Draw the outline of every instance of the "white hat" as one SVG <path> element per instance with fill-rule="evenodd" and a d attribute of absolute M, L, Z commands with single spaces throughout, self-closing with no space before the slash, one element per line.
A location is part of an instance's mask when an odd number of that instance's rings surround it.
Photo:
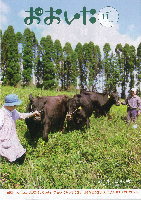
<path fill-rule="evenodd" d="M 136 88 L 133 88 L 130 90 L 136 92 Z"/>

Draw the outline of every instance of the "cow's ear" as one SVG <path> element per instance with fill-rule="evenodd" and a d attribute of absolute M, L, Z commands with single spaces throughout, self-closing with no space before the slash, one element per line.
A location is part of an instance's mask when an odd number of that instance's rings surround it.
<path fill-rule="evenodd" d="M 33 100 L 32 93 L 29 95 L 29 100 L 32 101 Z"/>
<path fill-rule="evenodd" d="M 67 100 L 67 104 L 66 104 L 67 106 L 68 108 L 71 101 L 72 98 L 68 98 Z"/>
<path fill-rule="evenodd" d="M 46 96 L 43 100 L 43 101 L 45 105 L 47 101 L 47 97 Z"/>
<path fill-rule="evenodd" d="M 83 96 L 81 94 L 77 94 L 77 97 L 80 98 Z"/>
<path fill-rule="evenodd" d="M 111 91 L 110 96 L 113 97 L 114 95 L 113 91 L 112 93 Z"/>
<path fill-rule="evenodd" d="M 75 100 L 77 105 L 81 104 L 80 103 L 80 100 L 82 96 L 80 95 L 82 94 L 77 94 L 75 99 L 77 100 Z"/>
<path fill-rule="evenodd" d="M 70 97 L 66 95 L 65 96 L 67 103 L 70 99 Z"/>

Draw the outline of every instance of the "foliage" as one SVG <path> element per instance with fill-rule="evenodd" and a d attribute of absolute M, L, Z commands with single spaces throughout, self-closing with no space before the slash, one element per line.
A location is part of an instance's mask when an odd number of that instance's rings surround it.
<path fill-rule="evenodd" d="M 76 67 L 74 71 L 73 72 L 72 65 L 72 58 L 75 56 L 73 55 L 72 57 L 73 52 L 73 50 L 70 43 L 68 42 L 67 41 L 63 49 L 64 59 L 64 78 L 63 76 L 64 81 L 63 79 L 64 85 L 64 89 L 68 89 L 68 88 L 71 84 L 71 74 L 75 74 L 76 70 Z"/>
<path fill-rule="evenodd" d="M 125 83 L 124 78 L 125 80 L 124 71 L 124 61 L 122 53 L 123 49 L 122 45 L 120 44 L 122 43 L 118 44 L 117 44 L 115 49 L 116 55 L 116 61 L 117 65 L 119 68 L 119 74 L 120 72 L 119 81 L 120 85 L 121 83 L 122 91 L 122 97 L 124 100 L 125 94 Z"/>
<path fill-rule="evenodd" d="M 56 39 L 54 43 L 55 55 L 55 61 L 56 75 L 56 82 L 60 82 L 58 81 L 61 80 L 63 76 L 64 72 L 64 64 L 63 51 L 60 41 Z"/>
<path fill-rule="evenodd" d="M 35 40 L 35 35 L 33 31 L 29 31 L 31 30 L 28 28 L 26 29 L 25 30 L 23 36 L 23 57 L 22 55 L 23 63 L 22 61 L 23 65 L 23 69 L 22 73 L 23 79 L 24 84 L 30 85 L 29 84 L 31 80 L 32 70 L 34 60 L 33 53 L 33 47 Z"/>
<path fill-rule="evenodd" d="M 78 56 L 76 52 L 74 50 L 73 53 L 71 55 L 71 64 L 72 62 L 71 66 L 72 70 L 71 71 L 71 84 L 75 86 L 78 84 L 76 84 L 77 82 L 77 77 L 76 79 L 77 75 L 77 60 Z"/>
<path fill-rule="evenodd" d="M 62 47 L 60 41 L 57 39 L 53 42 L 50 35 L 47 35 L 47 37 L 42 37 L 39 44 L 35 36 L 35 33 L 28 28 L 25 29 L 23 35 L 19 31 L 15 34 L 12 26 L 9 26 L 2 36 L 2 30 L 0 32 L 2 39 L 2 46 L 1 50 L 2 58 L 2 75 L 3 85 L 8 85 L 15 86 L 21 82 L 25 85 L 30 85 L 33 81 L 32 77 L 34 71 L 36 77 L 35 82 L 36 87 L 43 87 L 46 89 L 54 88 L 55 87 L 59 88 L 59 84 L 61 83 L 60 89 L 69 89 L 72 85 L 76 86 L 77 77 L 80 81 L 80 85 L 82 89 L 89 84 L 93 91 L 97 90 L 96 85 L 97 86 L 98 77 L 105 77 L 105 86 L 104 90 L 107 92 L 111 92 L 112 90 L 116 90 L 117 85 L 122 87 L 122 98 L 125 98 L 125 91 L 127 87 L 128 81 L 130 89 L 135 86 L 135 70 L 137 73 L 137 86 L 140 93 L 140 78 L 141 80 L 140 71 L 140 65 L 141 61 L 140 56 L 140 43 L 136 53 L 135 47 L 126 43 L 124 47 L 120 44 L 116 44 L 115 52 L 111 52 L 111 48 L 109 43 L 105 43 L 103 47 L 104 55 L 103 61 L 101 61 L 101 54 L 99 46 L 95 44 L 91 41 L 82 45 L 79 41 L 74 50 L 72 48 L 71 44 L 67 41 L 64 47 Z"/>
<path fill-rule="evenodd" d="M 77 57 L 78 65 L 77 63 L 78 67 L 77 72 L 77 76 L 80 77 L 80 85 L 82 85 L 83 81 L 83 75 L 84 77 L 83 68 L 83 46 L 80 42 L 76 45 L 75 52 L 77 53 Z"/>
<path fill-rule="evenodd" d="M 109 88 L 109 92 L 116 92 L 116 86 L 119 85 L 120 76 L 121 76 L 120 72 L 120 68 L 116 59 L 115 55 L 112 54 L 114 53 L 112 53 L 109 60 L 110 60 L 110 76 L 108 82 Z"/>
<path fill-rule="evenodd" d="M 109 81 L 111 73 L 111 68 L 110 70 L 111 65 L 110 67 L 111 62 L 110 64 L 111 61 L 110 54 L 109 54 L 111 49 L 110 46 L 110 44 L 109 43 L 105 43 L 104 48 L 103 46 L 104 56 L 103 66 L 104 70 L 106 79 L 106 82 L 105 89 L 108 94 L 109 90 Z"/>
<path fill-rule="evenodd" d="M 122 64 L 121 66 L 120 64 L 121 68 L 121 75 L 122 79 L 121 77 L 122 84 L 121 82 L 122 88 L 122 95 L 121 93 L 122 98 L 125 98 L 125 93 L 126 85 L 129 81 L 129 76 L 130 78 L 130 85 L 129 83 L 130 89 L 133 87 L 134 87 L 134 73 L 133 73 L 135 69 L 136 62 L 135 47 L 131 45 L 130 47 L 129 44 L 126 43 L 124 47 L 122 47 L 121 45 L 120 50 L 122 53 L 121 55 L 122 59 L 120 60 Z"/>
<path fill-rule="evenodd" d="M 21 33 L 22 32 L 17 32 L 16 35 L 17 42 L 20 43 L 22 42 L 23 37 Z"/>
<path fill-rule="evenodd" d="M 13 26 L 8 26 L 7 30 L 4 33 L 4 35 L 2 35 L 1 47 L 2 65 L 2 80 L 4 85 L 9 85 L 13 86 L 14 85 L 15 87 L 20 80 L 20 67 L 18 62 L 19 58 L 18 53 L 18 44 L 16 38 L 16 36 L 14 32 Z"/>
<path fill-rule="evenodd" d="M 88 43 L 84 43 L 83 48 L 83 66 L 81 72 L 81 76 L 80 77 L 82 81 L 81 82 L 81 86 L 83 90 L 84 85 L 87 85 L 87 80 L 86 82 L 88 73 L 89 62 L 88 60 L 89 58 L 89 47 Z"/>
<path fill-rule="evenodd" d="M 121 105 L 117 106 L 113 105 L 110 111 L 111 119 L 109 121 L 107 117 L 95 118 L 93 114 L 90 119 L 90 128 L 82 131 L 78 130 L 51 133 L 49 135 L 49 140 L 46 144 L 42 139 L 40 132 L 38 138 L 33 141 L 30 136 L 24 121 L 17 120 L 16 125 L 17 129 L 17 133 L 21 143 L 27 151 L 25 162 L 21 165 L 7 163 L 4 157 L 1 160 L 1 188 L 4 189 L 74 189 L 72 188 L 83 189 L 141 189 L 141 182 L 140 178 L 141 168 L 141 146 L 140 148 L 141 136 L 140 134 L 141 130 L 141 117 L 138 118 L 138 128 L 133 130 L 132 125 L 127 126 L 125 122 L 126 116 L 126 106 Z M 23 102 L 20 106 L 16 109 L 21 112 L 25 112 L 28 102 L 29 94 L 42 96 L 66 94 L 71 97 L 76 93 L 70 91 L 58 92 L 27 87 L 23 88 L 6 87 L 2 86 L 1 104 L 3 104 L 5 96 L 10 93 L 16 93 Z"/>
<path fill-rule="evenodd" d="M 91 40 L 88 45 L 89 49 L 89 54 L 88 58 L 89 64 L 89 83 L 91 87 L 92 85 L 92 91 L 96 90 L 97 76 L 98 72 L 99 74 L 101 70 L 101 55 L 100 50 L 98 46 L 99 45 L 94 45 L 94 44 Z"/>
<path fill-rule="evenodd" d="M 55 56 L 53 42 L 50 35 L 47 35 L 47 37 L 42 37 L 41 40 L 40 44 L 42 48 L 42 60 L 43 76 L 43 85 L 45 89 L 48 89 L 54 87 L 55 83 L 55 75 L 56 71 L 54 67 L 53 60 L 54 62 Z"/>
<path fill-rule="evenodd" d="M 137 70 L 138 74 L 137 72 L 137 77 L 139 88 L 139 93 L 141 90 L 140 91 L 141 87 L 140 89 L 141 77 L 141 43 L 140 43 L 137 49 L 137 57 L 136 64 Z M 140 92 L 140 94 L 141 94 L 141 93 Z"/>

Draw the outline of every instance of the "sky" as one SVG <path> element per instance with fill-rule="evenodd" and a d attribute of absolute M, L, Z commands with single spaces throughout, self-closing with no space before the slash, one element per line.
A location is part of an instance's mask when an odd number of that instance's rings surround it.
<path fill-rule="evenodd" d="M 50 35 L 53 41 L 57 39 L 60 40 L 63 48 L 66 42 L 70 42 L 74 50 L 78 42 L 84 44 L 93 41 L 95 45 L 99 45 L 102 54 L 104 44 L 109 43 L 112 50 L 115 54 L 115 49 L 116 45 L 120 43 L 124 46 L 126 42 L 130 45 L 134 45 L 136 49 L 141 41 L 141 0 L 87 0 L 21 0 L 1 0 L 1 24 L 2 34 L 7 29 L 9 25 L 12 25 L 16 34 L 16 32 L 20 32 L 23 34 L 25 29 L 28 28 L 35 33 L 36 38 L 40 43 L 41 38 Z M 47 24 L 45 24 L 44 19 L 50 16 L 50 13 L 44 11 L 50 11 L 50 6 L 55 11 L 60 9 L 62 12 L 60 15 L 53 12 L 53 16 L 60 18 L 60 24 L 58 20 L 54 19 L 53 20 L 52 24 L 49 25 L 50 21 L 46 21 Z M 24 19 L 30 16 L 30 7 L 33 7 L 33 16 L 37 18 L 38 17 L 42 20 L 37 24 L 37 19 L 34 19 L 32 24 L 28 25 L 31 21 L 29 19 L 25 25 Z M 35 9 L 41 8 L 43 13 L 39 16 L 35 15 Z M 95 10 L 95 14 L 91 14 L 89 10 Z M 92 18 L 97 21 L 92 23 L 89 20 Z M 74 19 L 76 12 L 79 17 L 78 19 Z M 85 14 L 82 9 L 86 9 L 86 16 L 83 15 Z M 66 23 L 67 19 L 70 25 Z M 85 18 L 87 20 L 84 22 Z"/>

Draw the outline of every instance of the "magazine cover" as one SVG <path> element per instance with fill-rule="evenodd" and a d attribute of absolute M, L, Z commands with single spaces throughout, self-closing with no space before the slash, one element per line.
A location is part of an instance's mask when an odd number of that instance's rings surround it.
<path fill-rule="evenodd" d="M 0 194 L 3 199 L 21 199 L 26 200 L 35 199 L 140 199 L 141 193 L 141 150 L 140 146 L 141 138 L 141 50 L 141 0 L 28 0 L 1 0 L 1 25 L 0 29 L 1 45 L 0 90 L 0 147 L 1 169 L 1 187 Z"/>

